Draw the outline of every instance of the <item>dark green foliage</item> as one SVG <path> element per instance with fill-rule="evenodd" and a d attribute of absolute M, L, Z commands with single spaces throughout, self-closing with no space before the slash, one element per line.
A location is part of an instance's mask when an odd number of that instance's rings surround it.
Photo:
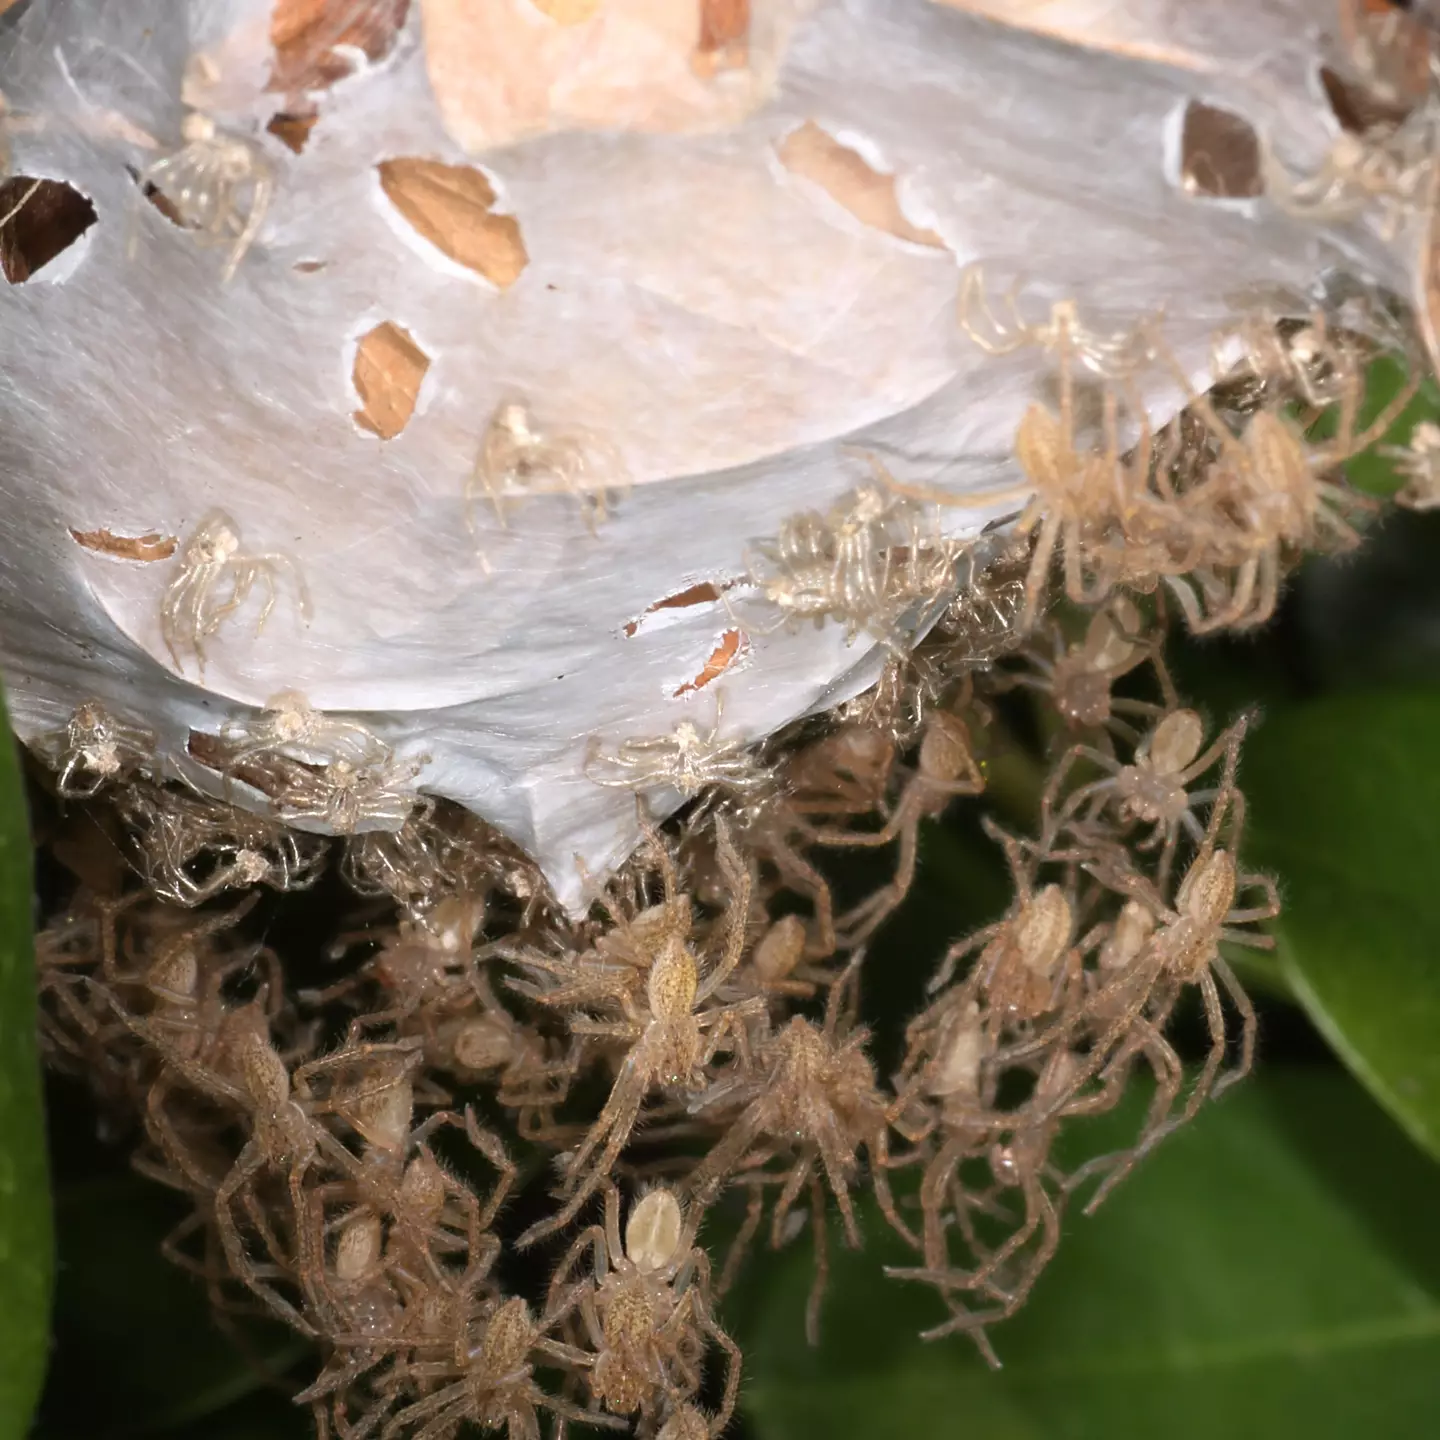
<path fill-rule="evenodd" d="M 0 1437 L 23 1436 L 41 1382 L 48 1343 L 52 1263 L 51 1213 L 35 1031 L 35 987 L 31 936 L 32 886 L 31 846 L 16 757 L 3 704 L 0 699 Z"/>
<path fill-rule="evenodd" d="M 1440 1158 L 1440 847 L 1440 691 L 1350 693 L 1278 710 L 1256 734 L 1245 763 L 1244 780 L 1253 808 L 1250 857 L 1284 878 L 1286 905 L 1278 929 L 1281 968 L 1313 1019 L 1340 1055 L 1418 1142 Z"/>
<path fill-rule="evenodd" d="M 1093 1218 L 1072 1218 L 1061 1252 L 1020 1317 L 993 1335 L 1005 1368 L 991 1373 L 962 1338 L 921 1346 L 913 1332 L 938 1318 L 932 1296 L 883 1277 L 880 1263 L 906 1258 L 875 1225 L 867 1251 L 837 1257 L 820 1349 L 806 1348 L 801 1322 L 810 1264 L 803 1246 L 782 1260 L 747 1305 L 748 1407 L 760 1435 L 778 1440 L 824 1435 L 840 1440 L 963 1434 L 997 1440 L 1114 1440 L 1139 1437 L 1341 1440 L 1407 1440 L 1427 1433 L 1440 1411 L 1440 1238 L 1432 1221 L 1440 1200 L 1440 1172 L 1417 1153 L 1351 1081 L 1321 1069 L 1276 1071 L 1203 1113 L 1191 1130 L 1160 1149 Z M 1134 1113 L 1096 1123 L 1094 1145 L 1134 1127 Z"/>

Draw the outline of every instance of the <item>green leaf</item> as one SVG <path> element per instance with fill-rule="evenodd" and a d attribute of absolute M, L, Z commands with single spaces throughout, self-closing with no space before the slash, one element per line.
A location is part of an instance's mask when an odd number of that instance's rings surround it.
<path fill-rule="evenodd" d="M 1373 528 L 1359 552 L 1309 558 L 1297 577 L 1292 605 L 1294 625 L 1288 643 L 1300 654 L 1312 688 L 1329 690 L 1428 685 L 1440 683 L 1440 568 L 1434 561 L 1440 550 L 1440 512 L 1420 513 L 1396 510 Z"/>
<path fill-rule="evenodd" d="M 25 1435 L 45 1370 L 52 1271 L 52 1241 L 49 1191 L 36 1043 L 36 1006 L 32 932 L 32 854 L 21 782 L 7 715 L 0 699 L 0 1299 L 0 1437 Z"/>
<path fill-rule="evenodd" d="M 866 1251 L 834 1253 L 820 1348 L 812 1352 L 803 1340 L 803 1313 L 811 1262 L 805 1234 L 782 1256 L 742 1338 L 748 1360 L 744 1402 L 761 1440 L 824 1436 L 835 1440 L 964 1435 L 980 1440 L 1267 1440 L 1295 1434 L 1310 1440 L 1415 1440 L 1440 1416 L 1440 1171 L 1417 1153 L 1344 1073 L 1319 1069 L 1272 1074 L 1205 1110 L 1189 1129 L 1167 1140 L 1092 1218 L 1068 1216 L 1060 1252 L 1020 1315 L 992 1333 L 1005 1368 L 990 1372 L 963 1338 L 923 1344 L 914 1333 L 945 1314 L 926 1288 L 884 1278 L 879 1266 L 909 1253 L 872 1226 Z M 1134 1131 L 1139 1104 L 1092 1126 L 1097 1147 Z"/>
<path fill-rule="evenodd" d="M 56 1348 L 36 1440 L 84 1435 L 93 1440 L 154 1433 L 216 1414 L 266 1383 L 260 1365 L 279 1377 L 309 1348 L 280 1327 L 246 1322 L 225 1333 L 211 1312 L 202 1282 L 161 1258 L 161 1239 L 188 1213 L 186 1204 L 150 1181 L 123 1172 L 76 1184 L 62 1191 L 56 1204 L 61 1264 L 56 1301 Z"/>
<path fill-rule="evenodd" d="M 1247 858 L 1277 873 L 1285 907 L 1277 928 L 1281 968 L 1314 1022 L 1355 1073 L 1419 1143 L 1440 1158 L 1440 785 L 1440 691 L 1371 691 L 1337 696 L 1272 712 L 1251 738 L 1240 778 L 1251 803 Z"/>
<path fill-rule="evenodd" d="M 1387 497 L 1393 494 L 1403 482 L 1391 459 L 1378 453 L 1380 446 L 1403 446 L 1408 444 L 1415 426 L 1421 421 L 1440 421 L 1440 392 L 1433 377 L 1427 377 L 1379 442 L 1344 464 L 1347 477 L 1356 488 L 1373 495 Z M 1405 367 L 1392 358 L 1383 358 L 1373 363 L 1368 375 L 1365 402 L 1360 408 L 1358 423 L 1361 428 L 1367 427 L 1377 419 L 1383 409 L 1398 397 L 1406 376 Z M 1330 438 L 1335 431 L 1336 415 L 1332 409 L 1311 432 L 1316 439 Z"/>

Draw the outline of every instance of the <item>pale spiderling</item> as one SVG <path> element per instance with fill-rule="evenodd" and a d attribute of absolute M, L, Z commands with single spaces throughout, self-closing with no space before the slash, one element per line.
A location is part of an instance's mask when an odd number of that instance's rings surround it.
<path fill-rule="evenodd" d="M 1345 483 L 1337 468 L 1379 439 L 1403 411 L 1420 384 L 1422 373 L 1416 366 L 1396 394 L 1364 428 L 1360 424 L 1365 372 L 1356 369 L 1346 374 L 1335 409 L 1334 437 L 1312 444 L 1293 421 L 1263 409 L 1251 416 L 1243 431 L 1237 436 L 1206 395 L 1191 394 L 1189 408 L 1207 430 L 1216 454 L 1199 481 L 1177 495 L 1159 475 L 1161 496 L 1143 503 L 1159 512 L 1161 525 L 1176 527 L 1172 542 L 1190 552 L 1185 563 L 1170 563 L 1164 577 L 1194 633 L 1255 627 L 1273 616 L 1287 563 L 1298 550 L 1346 551 L 1359 546 L 1362 537 L 1351 521 L 1376 505 Z M 1188 383 L 1177 361 L 1166 359 L 1178 383 Z"/>
<path fill-rule="evenodd" d="M 1112 807 L 1122 827 L 1149 825 L 1150 834 L 1134 843 L 1136 851 L 1161 850 L 1157 874 L 1161 884 L 1166 884 L 1181 835 L 1186 832 L 1198 843 L 1205 832 L 1196 814 L 1201 806 L 1215 801 L 1222 792 L 1214 787 L 1193 790 L 1188 787 L 1222 761 L 1232 772 L 1253 714 L 1244 714 L 1207 746 L 1205 724 L 1196 710 L 1181 708 L 1167 712 L 1137 744 L 1129 765 L 1087 745 L 1072 746 L 1057 763 L 1041 801 L 1046 833 L 1092 829 L 1104 810 Z M 1064 788 L 1077 760 L 1083 758 L 1106 773 L 1065 793 Z M 1243 800 L 1237 791 L 1229 802 L 1237 816 L 1243 816 Z"/>
<path fill-rule="evenodd" d="M 731 1182 L 750 1189 L 750 1206 L 732 1252 L 732 1261 L 750 1243 L 760 1223 L 767 1190 L 778 1190 L 771 1216 L 770 1246 L 777 1249 L 797 1232 L 788 1225 L 796 1204 L 808 1188 L 816 1269 L 806 1312 L 806 1337 L 818 1344 L 819 1309 L 828 1273 L 828 1232 L 824 1187 L 829 1187 L 839 1208 L 848 1246 L 859 1248 L 861 1236 L 851 1192 L 861 1175 L 858 1149 L 865 1148 L 875 1199 L 890 1226 L 910 1244 L 918 1243 L 898 1214 L 889 1183 L 888 1118 L 886 1104 L 865 1048 L 869 1032 L 842 1025 L 845 997 L 862 957 L 857 957 L 831 988 L 822 1026 L 796 1014 L 783 1029 L 769 1031 L 760 1041 L 752 1065 L 730 1071 L 690 1104 L 691 1114 L 712 1114 L 723 1129 L 707 1154 L 692 1168 L 685 1186 L 696 1202 L 709 1206 Z"/>
<path fill-rule="evenodd" d="M 1142 617 L 1130 598 L 1120 594 L 1093 615 L 1082 637 L 1069 643 L 1062 627 L 1054 622 L 1020 653 L 1029 668 L 1006 678 L 1008 683 L 1037 690 L 1049 695 L 1058 714 L 1071 729 L 1103 727 L 1132 740 L 1139 736 L 1119 715 L 1158 716 L 1179 703 L 1157 639 L 1146 635 Z M 1164 704 L 1117 696 L 1112 691 L 1118 681 L 1149 661 L 1153 668 Z"/>
<path fill-rule="evenodd" d="M 1118 966 L 1086 1002 L 1081 1013 L 1103 1018 L 1106 1028 L 1095 1039 L 1082 1073 L 1094 1071 L 1137 1026 L 1155 1033 L 1143 1020 L 1147 1006 L 1168 1014 L 1178 990 L 1189 985 L 1199 989 L 1210 1044 L 1204 1064 L 1179 1114 L 1151 1115 L 1140 1138 L 1131 1149 L 1087 1163 L 1071 1177 L 1070 1188 L 1097 1172 L 1109 1172 L 1085 1209 L 1091 1213 L 1122 1178 L 1163 1139 L 1191 1119 L 1210 1095 L 1217 1095 L 1249 1073 L 1254 1060 L 1258 1021 L 1253 1007 L 1221 951 L 1221 944 L 1266 950 L 1274 949 L 1274 938 L 1246 927 L 1275 918 L 1281 911 L 1275 883 L 1269 876 L 1241 871 L 1236 860 L 1241 818 L 1233 811 L 1235 757 L 1227 754 L 1225 770 L 1202 843 L 1168 904 L 1150 883 L 1135 874 L 1106 876 L 1105 881 L 1135 899 L 1159 921 L 1158 927 L 1136 934 L 1130 964 Z M 1222 1075 L 1230 1039 L 1221 999 L 1221 986 L 1242 1017 L 1239 1061 Z M 1240 902 L 1247 891 L 1252 903 Z"/>
<path fill-rule="evenodd" d="M 1234 327 L 1217 335 L 1212 346 L 1212 369 L 1219 379 L 1249 378 L 1258 383 L 1266 399 L 1274 392 L 1282 401 L 1298 394 L 1316 413 L 1344 399 L 1358 372 L 1363 370 L 1364 358 L 1354 338 L 1335 331 L 1324 309 L 1316 306 L 1305 324 L 1282 320 L 1267 311 L 1245 315 Z M 1224 365 L 1224 357 L 1238 347 L 1240 354 L 1239 367 Z"/>
<path fill-rule="evenodd" d="M 1440 427 L 1429 421 L 1423 421 L 1415 426 L 1408 446 L 1381 446 L 1378 454 L 1393 461 L 1396 471 L 1407 481 L 1394 497 L 1398 505 L 1416 511 L 1426 511 L 1440 508 Z"/>
<path fill-rule="evenodd" d="M 610 492 L 629 488 L 629 474 L 616 448 L 594 436 L 554 433 L 538 425 L 528 405 L 514 399 L 500 403 L 487 425 L 472 475 L 466 485 L 465 498 L 470 529 L 474 530 L 474 506 L 482 493 L 491 503 L 502 525 L 507 522 L 504 500 L 542 493 L 567 492 L 580 498 L 583 515 L 592 528 L 607 517 Z"/>
<path fill-rule="evenodd" d="M 195 110 L 186 115 L 181 126 L 182 147 L 147 166 L 138 178 L 143 193 L 157 192 L 166 204 L 157 207 L 181 227 L 194 232 L 200 244 L 230 244 L 230 251 L 221 278 L 229 282 L 259 232 L 273 193 L 274 183 L 269 164 L 254 143 L 220 130 L 212 118 Z"/>
<path fill-rule="evenodd" d="M 259 719 L 228 722 L 222 729 L 222 737 L 238 746 L 228 765 L 231 771 L 250 761 L 273 753 L 318 763 L 332 763 L 343 758 L 359 766 L 383 764 L 392 758 L 391 748 L 359 722 L 314 709 L 302 693 L 291 688 L 270 697 Z"/>
<path fill-rule="evenodd" d="M 1065 595 L 1078 605 L 1097 605 L 1123 575 L 1130 573 L 1146 547 L 1129 542 L 1124 524 L 1140 506 L 1151 466 L 1153 441 L 1147 414 L 1130 382 L 1133 370 L 1159 353 L 1160 342 L 1148 320 L 1126 335 L 1099 339 L 1079 325 L 1074 305 L 1067 301 L 1053 305 L 1049 325 L 1000 327 L 1003 340 L 975 338 L 994 354 L 1033 344 L 1056 356 L 1059 411 L 1037 400 L 1026 407 L 1015 432 L 1014 459 L 1024 478 L 1018 485 L 966 493 L 885 478 L 890 489 L 911 499 L 960 509 L 986 506 L 1013 498 L 1025 501 L 1011 533 L 1033 546 L 1016 630 L 1028 633 L 1040 615 L 1055 560 L 1061 561 Z M 1126 458 L 1122 456 L 1121 431 L 1126 421 L 1140 431 Z M 1077 361 L 1101 379 L 1086 382 L 1076 374 Z M 1110 542 L 1118 537 L 1125 541 L 1117 551 Z M 1096 400 L 1093 418 L 1086 402 Z"/>
<path fill-rule="evenodd" d="M 850 643 L 864 630 L 898 651 L 902 647 L 897 627 L 907 611 L 933 604 L 955 589 L 955 562 L 961 547 L 922 530 L 919 509 L 877 484 L 866 484 L 842 496 L 827 512 L 808 510 L 786 517 L 774 538 L 755 542 L 746 554 L 747 574 L 765 602 L 780 612 L 780 625 L 798 626 L 812 620 L 818 630 L 830 619 L 844 625 Z M 879 480 L 889 483 L 886 470 L 874 456 L 866 455 Z"/>
<path fill-rule="evenodd" d="M 1102 333 L 1082 325 L 1073 299 L 1053 303 L 1046 322 L 1028 322 L 1019 311 L 1019 279 L 1005 293 L 1003 304 L 1007 314 L 1003 319 L 987 297 L 983 266 L 974 263 L 961 273 L 957 311 L 958 324 L 968 337 L 988 354 L 1003 355 L 1031 346 L 1052 354 L 1072 356 L 1093 373 L 1109 379 L 1131 375 L 1154 359 L 1154 345 L 1148 325 L 1122 332 Z"/>
<path fill-rule="evenodd" d="M 633 1204 L 621 1238 L 619 1193 L 612 1183 L 606 1187 L 604 1224 L 589 1227 L 577 1236 L 553 1277 L 546 1311 L 557 1321 L 576 1313 L 595 1354 L 588 1374 L 594 1400 L 617 1416 L 640 1412 L 647 1420 L 660 1401 L 687 1402 L 697 1397 L 707 1340 L 724 1349 L 728 1362 L 724 1396 L 712 1430 L 717 1436 L 729 1420 L 738 1395 L 741 1354 L 710 1313 L 710 1259 L 694 1242 L 699 1218 L 698 1207 L 688 1218 L 674 1192 L 663 1185 L 649 1191 Z M 588 1248 L 592 1254 L 593 1274 L 575 1282 L 573 1273 Z"/>
<path fill-rule="evenodd" d="M 478 1315 L 466 1318 L 446 1359 L 411 1362 L 403 1373 L 421 1382 L 421 1395 L 391 1416 L 380 1434 L 382 1440 L 410 1434 L 417 1440 L 436 1440 L 453 1436 L 466 1420 L 485 1430 L 505 1429 L 508 1440 L 540 1440 L 539 1409 L 547 1409 L 560 1418 L 623 1429 L 623 1421 L 581 1410 L 566 1400 L 543 1391 L 533 1376 L 535 1357 L 568 1365 L 584 1364 L 585 1355 L 547 1337 L 554 1323 L 547 1318 L 537 1324 L 524 1300 L 516 1296 L 501 1303 L 489 1302 Z"/>
<path fill-rule="evenodd" d="M 608 1098 L 592 1128 L 565 1164 L 567 1201 L 559 1211 L 531 1226 L 517 1241 L 522 1248 L 570 1224 L 589 1196 L 605 1183 L 640 1120 L 645 1101 L 653 1091 L 692 1093 L 703 1085 L 711 1063 L 722 1049 L 744 1049 L 746 1024 L 765 1010 L 758 1000 L 723 1001 L 718 994 L 744 955 L 752 878 L 721 821 L 717 826 L 718 860 L 730 892 L 722 954 L 708 966 L 703 951 L 691 947 L 694 918 L 690 896 L 679 891 L 676 864 L 654 830 L 646 835 L 664 878 L 665 898 L 661 905 L 645 909 L 629 921 L 603 901 L 617 925 L 592 951 L 561 959 L 515 951 L 509 958 L 546 978 L 543 982 L 513 981 L 511 987 L 550 1008 L 586 1007 L 568 1020 L 570 1034 L 595 1042 L 622 1042 L 626 1048 Z"/>
<path fill-rule="evenodd" d="M 199 793 L 177 787 L 161 788 L 132 781 L 118 798 L 118 808 L 132 831 L 141 873 L 154 896 L 174 904 L 192 908 L 225 891 L 261 884 L 278 891 L 298 891 L 309 887 L 325 869 L 328 848 L 320 838 L 289 829 L 275 819 Z"/>
<path fill-rule="evenodd" d="M 1360 135 L 1341 130 L 1317 171 L 1297 179 L 1279 162 L 1269 144 L 1261 145 L 1266 198 L 1281 209 L 1299 218 L 1329 225 L 1355 218 L 1375 207 L 1379 213 L 1381 238 L 1393 241 L 1408 217 L 1424 205 L 1435 175 L 1436 110 L 1426 102 L 1397 124 L 1376 124 Z"/>
<path fill-rule="evenodd" d="M 430 756 L 423 755 L 407 761 L 395 760 L 361 764 L 343 757 L 321 768 L 298 765 L 290 766 L 275 802 L 277 816 L 288 823 L 307 820 L 321 821 L 336 834 L 352 834 L 362 829 L 398 830 L 424 801 L 412 790 L 402 788 L 430 763 Z"/>
<path fill-rule="evenodd" d="M 95 795 L 108 783 L 121 778 L 154 757 L 158 738 L 152 732 L 140 726 L 123 723 L 113 718 L 96 700 L 80 704 L 63 727 L 37 738 L 34 749 L 58 770 L 56 792 L 66 799 L 86 799 Z"/>
<path fill-rule="evenodd" d="M 754 794 L 770 784 L 770 776 L 753 755 L 748 740 L 719 740 L 722 705 L 717 695 L 715 724 L 704 734 L 692 720 L 681 721 L 669 736 L 623 739 L 609 755 L 603 752 L 600 737 L 590 737 L 584 767 L 586 776 L 597 785 L 641 791 L 667 785 L 688 800 L 711 784 L 737 794 Z"/>
<path fill-rule="evenodd" d="M 216 508 L 205 515 L 185 542 L 175 563 L 178 569 L 162 597 L 160 615 L 162 636 L 177 670 L 183 671 L 186 656 L 193 655 L 201 678 L 205 667 L 204 642 L 216 633 L 227 618 L 245 603 L 258 579 L 267 593 L 255 628 L 258 636 L 276 603 L 276 571 L 284 569 L 295 587 L 300 616 L 308 622 L 311 612 L 308 591 L 294 561 L 279 552 L 243 553 L 238 525 L 228 514 Z"/>

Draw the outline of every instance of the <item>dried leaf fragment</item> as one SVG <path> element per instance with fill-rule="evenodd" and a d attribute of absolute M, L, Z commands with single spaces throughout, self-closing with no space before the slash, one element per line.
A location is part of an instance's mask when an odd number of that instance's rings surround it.
<path fill-rule="evenodd" d="M 270 26 L 270 39 L 276 54 L 268 89 L 291 94 L 326 88 L 354 72 L 354 62 L 344 49 L 360 50 L 372 64 L 387 56 L 406 20 L 411 0 L 275 0 Z"/>
<path fill-rule="evenodd" d="M 644 617 L 662 610 L 687 608 L 714 603 L 720 600 L 720 590 L 712 583 L 707 581 L 694 584 L 682 591 L 657 601 L 648 607 L 640 619 L 627 623 L 624 628 L 626 637 L 633 637 L 639 629 Z"/>
<path fill-rule="evenodd" d="M 700 0 L 700 36 L 692 61 L 692 67 L 697 74 L 708 77 L 721 70 L 739 68 L 747 64 L 750 17 L 750 0 Z"/>
<path fill-rule="evenodd" d="M 357 424 L 387 440 L 400 434 L 411 419 L 421 384 L 430 364 L 429 358 L 405 330 L 388 321 L 379 324 L 362 337 L 358 345 L 353 370 L 353 382 L 363 406 L 352 415 Z"/>
<path fill-rule="evenodd" d="M 946 249 L 944 241 L 935 232 L 912 225 L 902 212 L 896 196 L 896 177 L 875 170 L 858 152 L 842 144 L 813 121 L 808 121 L 785 137 L 777 152 L 782 165 L 793 174 L 817 185 L 861 223 L 903 240 L 937 249 Z"/>
<path fill-rule="evenodd" d="M 22 284 L 76 241 L 97 220 L 95 208 L 86 196 L 64 181 L 18 175 L 0 181 L 0 268 L 9 284 Z"/>
<path fill-rule="evenodd" d="M 517 219 L 512 216 L 491 213 L 497 196 L 486 176 L 476 168 L 410 157 L 385 160 L 378 165 L 382 190 L 406 221 L 425 239 L 452 260 L 480 274 L 501 289 L 509 288 L 529 262 Z"/>
<path fill-rule="evenodd" d="M 296 154 L 302 152 L 319 117 L 315 110 L 302 111 L 282 111 L 273 115 L 265 128 Z"/>
<path fill-rule="evenodd" d="M 1189 195 L 1221 199 L 1251 198 L 1262 194 L 1264 188 L 1259 140 L 1253 127 L 1242 117 L 1229 111 L 1193 100 L 1186 108 L 1181 136 L 1181 185 Z"/>
<path fill-rule="evenodd" d="M 732 629 L 725 632 L 700 671 L 692 680 L 680 686 L 673 694 L 676 698 L 703 688 L 724 673 L 734 662 L 742 651 L 743 638 L 740 631 Z"/>
<path fill-rule="evenodd" d="M 153 532 L 134 537 L 117 535 L 106 529 L 82 531 L 70 527 L 69 534 L 82 547 L 118 558 L 146 563 L 168 559 L 174 554 L 177 547 L 177 537 Z"/>

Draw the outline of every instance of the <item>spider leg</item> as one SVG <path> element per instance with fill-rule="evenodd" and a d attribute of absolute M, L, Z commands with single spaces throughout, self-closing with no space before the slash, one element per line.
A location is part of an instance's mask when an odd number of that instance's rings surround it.
<path fill-rule="evenodd" d="M 918 1247 L 920 1242 L 899 1215 L 889 1181 L 888 1171 L 890 1163 L 886 1130 L 882 1123 L 867 1144 L 870 1154 L 872 1184 L 881 1213 L 892 1228 L 910 1245 Z"/>
<path fill-rule="evenodd" d="M 1048 585 L 1054 552 L 1061 535 L 1063 519 L 1060 513 L 1054 510 L 1045 512 L 1040 524 L 1026 580 L 1024 604 L 1016 622 L 1016 632 L 1023 634 L 1032 629 L 1037 621 L 1044 593 Z"/>
<path fill-rule="evenodd" d="M 565 1187 L 575 1186 L 574 1193 L 560 1210 L 553 1215 L 532 1225 L 516 1240 L 517 1248 L 525 1248 L 567 1226 L 590 1197 L 609 1177 L 615 1163 L 631 1135 L 639 1108 L 651 1080 L 650 1057 L 643 1037 L 632 1049 L 621 1068 L 605 1106 L 569 1165 Z M 603 1138 L 605 1144 L 583 1181 L 580 1173 Z"/>
<path fill-rule="evenodd" d="M 818 1177 L 811 1177 L 811 1209 L 815 1268 L 814 1279 L 807 1299 L 805 1317 L 805 1332 L 808 1343 L 813 1347 L 818 1345 L 820 1308 L 828 1281 L 828 1224 L 823 1190 Z"/>
<path fill-rule="evenodd" d="M 274 187 L 273 181 L 269 174 L 261 172 L 252 177 L 250 205 L 246 220 L 235 242 L 221 276 L 222 284 L 231 281 L 241 261 L 256 238 L 268 210 Z"/>
<path fill-rule="evenodd" d="M 723 1297 L 733 1283 L 763 1218 L 764 1194 L 764 1182 L 756 1182 L 751 1184 L 745 1217 L 729 1247 L 715 1290 L 717 1296 Z"/>
<path fill-rule="evenodd" d="M 1253 1066 L 1257 1034 L 1257 1017 L 1252 1003 L 1227 963 L 1218 955 L 1211 960 L 1211 966 L 1242 1016 L 1242 1034 L 1241 1053 L 1238 1063 L 1228 1072 L 1217 1079 L 1213 1092 L 1217 1096 L 1249 1074 Z"/>

